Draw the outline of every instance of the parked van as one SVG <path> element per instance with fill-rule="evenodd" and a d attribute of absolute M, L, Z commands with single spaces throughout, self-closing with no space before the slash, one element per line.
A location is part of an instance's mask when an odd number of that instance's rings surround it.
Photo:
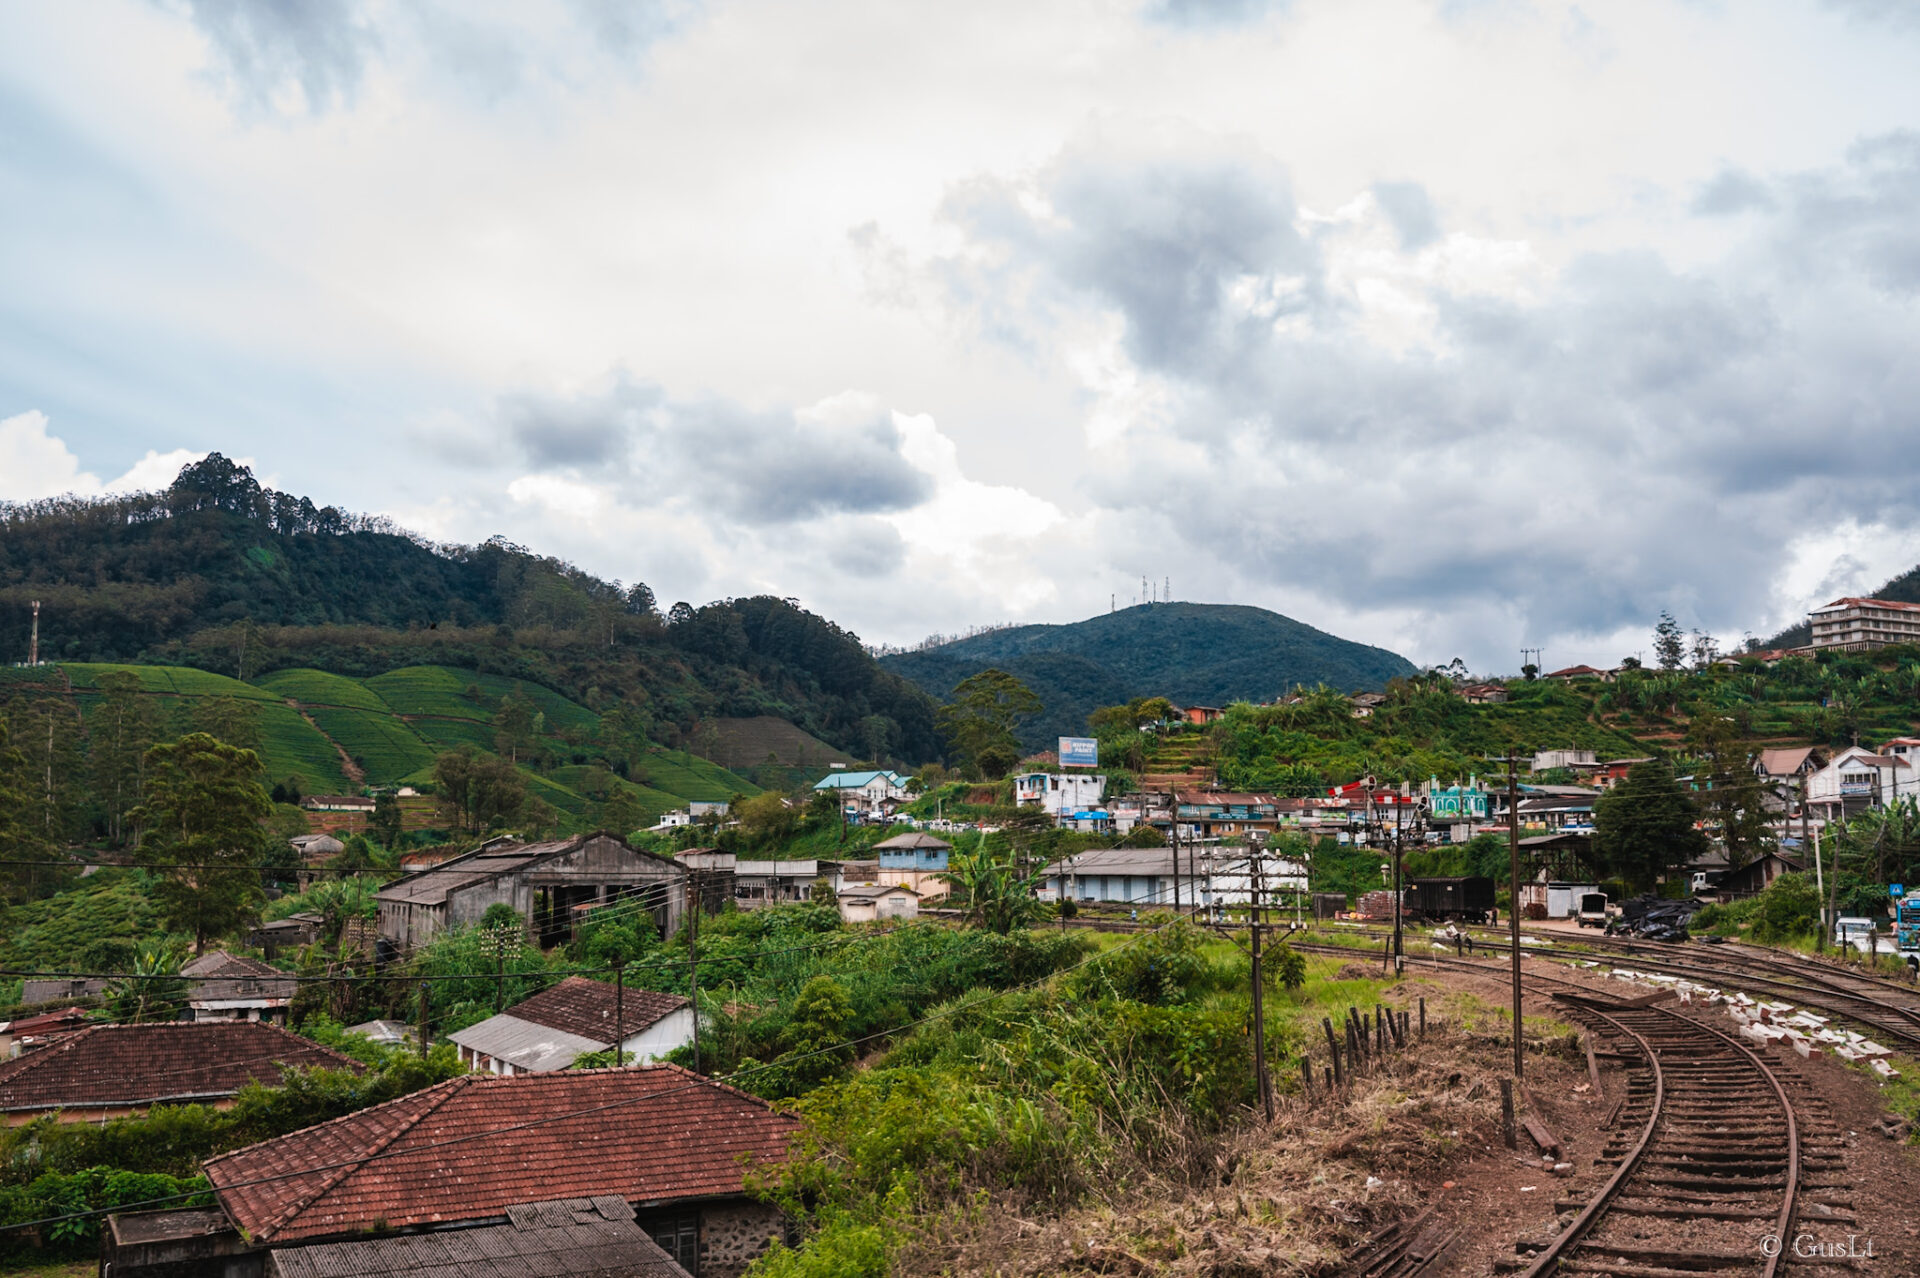
<path fill-rule="evenodd" d="M 1836 920 L 1833 940 L 1836 948 L 1850 948 L 1862 954 L 1868 954 L 1875 945 L 1876 935 L 1875 923 L 1870 919 L 1861 917 L 1843 917 Z"/>

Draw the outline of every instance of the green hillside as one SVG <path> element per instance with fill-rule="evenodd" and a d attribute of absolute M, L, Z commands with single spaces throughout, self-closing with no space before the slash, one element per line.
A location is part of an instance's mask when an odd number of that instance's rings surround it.
<path fill-rule="evenodd" d="M 1238 605 L 1174 603 L 1141 605 L 1066 625 L 1031 625 L 993 631 L 922 651 L 883 657 L 882 664 L 943 699 L 960 680 L 991 666 L 1019 675 L 1041 697 L 1047 711 L 1023 728 L 1022 743 L 1031 749 L 1050 745 L 1056 736 L 1084 733 L 1089 711 L 1142 696 L 1161 695 L 1182 703 L 1223 706 L 1236 701 L 1267 702 L 1300 685 L 1326 684 L 1347 692 L 1381 688 L 1391 678 L 1416 673 L 1411 663 L 1390 651 L 1349 641 L 1264 609 Z"/>

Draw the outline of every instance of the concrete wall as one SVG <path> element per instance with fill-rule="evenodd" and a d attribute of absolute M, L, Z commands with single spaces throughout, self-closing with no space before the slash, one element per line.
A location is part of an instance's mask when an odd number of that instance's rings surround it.
<path fill-rule="evenodd" d="M 626 1041 L 626 1049 L 633 1064 L 662 1058 L 667 1052 L 691 1042 L 694 1024 L 694 1011 L 689 1007 L 673 1012 L 641 1033 L 629 1036 Z"/>

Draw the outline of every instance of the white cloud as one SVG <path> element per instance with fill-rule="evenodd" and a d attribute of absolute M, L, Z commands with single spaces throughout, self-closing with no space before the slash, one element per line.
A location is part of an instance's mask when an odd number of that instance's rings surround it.
<path fill-rule="evenodd" d="M 87 495 L 100 490 L 98 478 L 81 470 L 79 461 L 61 439 L 47 435 L 48 418 L 40 411 L 29 411 L 0 420 L 0 500 L 25 501 L 71 493 Z"/>
<path fill-rule="evenodd" d="M 0 494 L 157 487 L 206 450 L 263 458 L 275 485 L 470 541 L 494 532 L 689 600 L 762 589 L 800 596 L 873 639 L 904 640 L 989 619 L 1085 616 L 1144 573 L 1174 576 L 1178 593 L 1265 604 L 1430 658 L 1513 663 L 1519 642 L 1613 645 L 1665 601 L 1722 630 L 1779 619 L 1847 562 L 1869 579 L 1920 520 L 1904 465 L 1915 388 L 1889 356 L 1913 346 L 1919 201 L 1899 137 L 1920 126 L 1914 28 L 1880 0 L 1728 6 L 1562 0 L 1309 0 L 1225 7 L 1233 21 L 1164 22 L 1183 6 L 983 3 L 909 8 L 739 0 L 707 6 L 354 0 L 325 15 L 267 14 L 224 0 L 20 7 L 0 48 L 1 190 L 0 286 L 0 403 L 37 408 L 0 426 Z M 1883 444 L 1892 461 L 1866 472 L 1845 460 Z M 1497 583 L 1449 596 L 1440 581 Z"/>

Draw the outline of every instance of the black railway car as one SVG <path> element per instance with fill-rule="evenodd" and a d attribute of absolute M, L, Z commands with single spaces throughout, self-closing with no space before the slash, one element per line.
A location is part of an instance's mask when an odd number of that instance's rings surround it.
<path fill-rule="evenodd" d="M 1403 909 L 1408 917 L 1436 920 L 1452 920 L 1475 923 L 1486 922 L 1492 915 L 1495 908 L 1494 879 L 1482 876 L 1409 879 L 1404 894 Z"/>

